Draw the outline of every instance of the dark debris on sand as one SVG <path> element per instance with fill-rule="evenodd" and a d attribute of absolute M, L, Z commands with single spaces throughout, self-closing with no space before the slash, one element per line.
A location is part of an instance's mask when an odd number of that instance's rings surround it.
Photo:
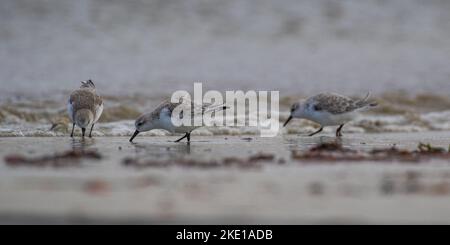
<path fill-rule="evenodd" d="M 255 155 L 245 158 L 230 157 L 219 160 L 201 160 L 187 159 L 179 158 L 181 159 L 158 160 L 127 158 L 122 161 L 124 166 L 140 168 L 156 167 L 156 168 L 176 166 L 187 167 L 203 168 L 207 169 L 212 168 L 227 167 L 250 168 L 258 168 L 262 166 L 262 163 L 274 163 L 275 157 L 273 154 L 264 154 L 260 153 L 260 154 Z"/>
<path fill-rule="evenodd" d="M 9 155 L 4 158 L 5 162 L 8 166 L 15 167 L 27 166 L 38 167 L 61 167 L 80 166 L 82 159 L 100 160 L 102 157 L 97 151 L 89 150 L 80 151 L 78 150 L 71 150 L 62 153 L 58 153 L 53 155 L 47 155 L 39 157 L 27 157 L 19 154 Z"/>
<path fill-rule="evenodd" d="M 296 150 L 292 151 L 291 160 L 307 164 L 321 162 L 327 163 L 342 162 L 358 162 L 362 161 L 391 162 L 402 162 L 417 163 L 432 159 L 439 159 L 450 160 L 450 155 L 449 151 L 443 148 L 435 147 L 428 144 L 419 143 L 417 150 L 411 151 L 399 149 L 395 146 L 384 149 L 374 149 L 370 151 L 364 151 L 352 149 L 343 146 L 338 142 L 318 144 L 305 152 Z M 144 168 L 164 168 L 174 166 L 201 168 L 207 169 L 225 167 L 252 168 L 257 168 L 261 167 L 265 164 L 274 164 L 281 165 L 287 162 L 283 159 L 276 159 L 275 155 L 261 153 L 244 158 L 234 157 L 228 157 L 218 160 L 201 160 L 178 158 L 180 159 L 166 159 L 168 160 L 137 158 L 127 158 L 123 160 L 122 164 L 127 167 Z"/>
<path fill-rule="evenodd" d="M 328 162 L 353 161 L 370 161 L 389 162 L 393 161 L 406 162 L 419 162 L 432 159 L 439 159 L 450 160 L 450 155 L 449 151 L 443 148 L 431 146 L 430 144 L 426 144 L 420 143 L 417 148 L 417 150 L 411 151 L 399 149 L 395 146 L 385 149 L 374 149 L 368 152 L 354 150 L 345 148 L 340 144 L 336 142 L 332 142 L 330 143 L 323 143 L 313 147 L 305 152 L 293 151 L 291 156 L 293 160 L 301 161 Z"/>

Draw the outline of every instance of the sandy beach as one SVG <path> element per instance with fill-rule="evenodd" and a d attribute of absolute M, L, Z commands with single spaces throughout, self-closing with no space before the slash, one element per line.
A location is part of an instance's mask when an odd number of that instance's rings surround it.
<path fill-rule="evenodd" d="M 291 158 L 291 150 L 305 151 L 312 146 L 329 141 L 334 141 L 334 137 L 328 134 L 315 137 L 291 135 L 274 138 L 261 138 L 252 136 L 195 137 L 190 145 L 170 142 L 177 137 L 139 137 L 134 144 L 129 144 L 126 137 L 100 137 L 83 141 L 66 137 L 28 137 L 0 138 L 0 156 L 3 162 L 0 168 L 0 223 L 12 223 L 67 224 L 75 223 L 178 224 L 256 223 L 272 224 L 448 224 L 450 219 L 450 163 L 446 160 L 433 160 L 410 163 L 392 161 L 388 162 L 311 162 L 299 161 Z M 426 142 L 436 146 L 448 148 L 450 132 L 421 133 L 346 134 L 342 141 L 344 147 L 364 151 L 375 148 L 397 147 L 403 149 L 416 149 L 418 142 Z M 5 156 L 18 153 L 31 158 L 63 152 L 72 149 L 94 150 L 101 155 L 101 159 L 88 160 L 82 159 L 74 165 L 60 166 L 11 166 L 4 163 Z M 257 154 L 273 155 L 272 159 L 262 162 L 256 167 L 244 168 L 237 166 L 192 167 L 174 164 L 166 166 L 145 166 L 137 167 L 125 164 L 125 159 L 140 159 L 184 161 L 218 160 L 231 156 L 244 159 Z"/>

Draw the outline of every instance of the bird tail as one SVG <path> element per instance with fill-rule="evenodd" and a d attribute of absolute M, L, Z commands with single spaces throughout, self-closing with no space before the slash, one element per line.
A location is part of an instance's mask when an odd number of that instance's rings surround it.
<path fill-rule="evenodd" d="M 370 92 L 368 92 L 364 98 L 356 102 L 357 107 L 362 108 L 367 108 L 374 107 L 378 106 L 378 103 L 375 101 L 371 101 L 369 100 L 370 96 Z"/>
<path fill-rule="evenodd" d="M 191 103 L 192 109 L 193 109 L 196 107 L 201 107 L 202 109 L 202 113 L 217 112 L 229 109 L 229 107 L 224 104 L 210 104 L 206 103 L 202 104 L 196 104 L 191 100 L 190 99 L 185 97 L 181 97 L 181 103 Z"/>
<path fill-rule="evenodd" d="M 229 107 L 224 104 L 219 104 L 221 105 L 214 105 L 210 106 L 206 109 L 205 110 L 204 112 L 217 112 L 229 109 Z"/>
<path fill-rule="evenodd" d="M 88 79 L 90 80 L 82 81 L 81 82 L 81 88 L 91 88 L 95 89 L 95 84 L 91 81 L 93 80 Z"/>

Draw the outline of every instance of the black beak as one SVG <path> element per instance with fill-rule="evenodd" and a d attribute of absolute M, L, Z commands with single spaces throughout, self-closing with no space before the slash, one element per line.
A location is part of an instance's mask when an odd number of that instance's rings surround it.
<path fill-rule="evenodd" d="M 131 144 L 133 140 L 140 132 L 137 130 L 136 130 L 131 138 L 130 138 L 129 142 L 131 142 Z"/>
<path fill-rule="evenodd" d="M 292 115 L 290 116 L 289 117 L 284 124 L 283 127 L 285 127 L 290 121 L 291 120 L 293 119 Z"/>

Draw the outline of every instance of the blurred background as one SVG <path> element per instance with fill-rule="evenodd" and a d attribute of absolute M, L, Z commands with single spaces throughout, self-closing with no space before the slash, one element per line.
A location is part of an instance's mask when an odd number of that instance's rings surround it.
<path fill-rule="evenodd" d="M 136 92 L 151 94 L 169 93 L 178 89 L 192 89 L 194 82 L 202 81 L 208 89 L 228 89 L 281 90 L 281 95 L 304 94 L 325 90 L 353 94 L 362 93 L 370 90 L 376 93 L 395 90 L 404 90 L 411 93 L 425 92 L 446 93 L 450 87 L 450 1 L 442 0 L 278 0 L 245 1 L 241 0 L 81 0 L 73 1 L 47 0 L 1 0 L 0 5 L 0 74 L 1 94 L 5 96 L 13 94 L 48 94 L 77 88 L 80 80 L 93 79 L 102 91 L 109 94 L 128 94 Z"/>

